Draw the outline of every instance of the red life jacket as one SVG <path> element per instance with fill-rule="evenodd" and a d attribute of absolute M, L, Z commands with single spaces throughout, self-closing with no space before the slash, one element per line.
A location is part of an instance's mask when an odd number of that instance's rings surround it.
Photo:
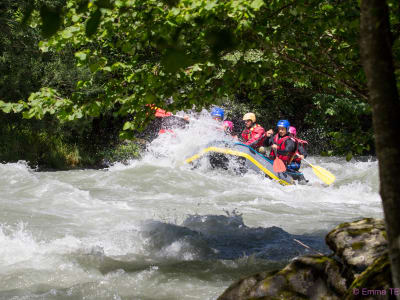
<path fill-rule="evenodd" d="M 172 113 L 170 112 L 168 112 L 160 108 L 157 108 L 156 106 L 155 111 L 155 116 L 158 117 L 162 117 L 160 118 L 165 117 L 172 116 Z"/>
<path fill-rule="evenodd" d="M 262 146 L 266 137 L 265 136 L 265 131 L 263 127 L 257 124 L 254 124 L 250 129 L 248 128 L 244 129 L 242 133 L 242 137 L 245 142 L 246 145 L 248 145 L 255 142 L 256 141 L 258 142 L 252 147 L 256 148 Z M 252 141 L 253 137 L 253 135 L 257 135 L 255 134 L 259 134 L 260 136 L 258 140 L 259 141 L 256 140 Z"/>
<path fill-rule="evenodd" d="M 285 146 L 285 144 L 286 140 L 291 139 L 293 139 L 288 135 L 283 136 L 285 137 L 280 137 L 277 133 L 274 137 L 273 142 L 274 140 L 274 144 L 278 145 L 277 152 L 278 158 L 279 158 L 286 164 L 288 164 L 292 157 L 295 153 L 293 152 L 289 152 L 283 155 L 284 154 L 279 154 L 279 151 L 285 151 L 286 144 Z M 271 159 L 275 159 L 275 154 L 273 150 L 274 149 L 271 149 L 270 156 Z"/>
<path fill-rule="evenodd" d="M 301 162 L 301 159 L 296 155 L 301 155 L 301 153 L 299 151 L 299 145 L 303 145 L 303 147 L 308 144 L 308 142 L 304 140 L 298 139 L 300 138 L 294 137 L 292 135 L 291 139 L 295 141 L 296 145 L 296 150 L 295 154 L 289 161 L 290 164 L 293 161 L 299 163 Z"/>

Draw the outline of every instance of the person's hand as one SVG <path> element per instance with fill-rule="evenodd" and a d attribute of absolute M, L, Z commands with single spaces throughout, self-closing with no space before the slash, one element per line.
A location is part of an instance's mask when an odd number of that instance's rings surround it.
<path fill-rule="evenodd" d="M 271 137 L 269 136 L 273 135 L 273 131 L 274 130 L 270 129 L 266 132 L 267 137 Z"/>
<path fill-rule="evenodd" d="M 278 145 L 274 144 L 271 146 L 271 148 L 276 150 L 278 147 Z"/>
<path fill-rule="evenodd" d="M 302 161 L 304 159 L 304 155 L 297 155 Z"/>
<path fill-rule="evenodd" d="M 185 115 L 183 118 L 184 120 L 189 122 L 190 119 L 188 115 Z"/>

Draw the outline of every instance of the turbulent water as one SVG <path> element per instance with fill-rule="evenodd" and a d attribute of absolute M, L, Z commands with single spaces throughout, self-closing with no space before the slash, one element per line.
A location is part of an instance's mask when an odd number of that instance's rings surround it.
<path fill-rule="evenodd" d="M 211 141 L 225 138 L 212 121 L 201 118 L 192 120 L 188 128 L 165 134 L 152 142 L 142 159 L 125 164 L 119 163 L 103 170 L 36 172 L 23 163 L 0 164 L 0 299 L 215 299 L 234 281 L 240 277 L 260 271 L 278 268 L 297 255 L 311 252 L 293 240 L 298 239 L 316 251 L 329 252 L 323 241 L 324 234 L 339 223 L 366 217 L 383 217 L 378 190 L 378 162 L 371 160 L 345 162 L 343 158 L 310 157 L 310 162 L 332 171 L 338 179 L 331 187 L 324 187 L 308 166 L 303 166 L 304 175 L 310 180 L 309 185 L 293 186 L 282 186 L 259 175 L 250 173 L 240 176 L 228 170 L 211 170 L 206 161 L 196 170 L 182 163 L 184 158 L 190 156 L 200 147 Z"/>

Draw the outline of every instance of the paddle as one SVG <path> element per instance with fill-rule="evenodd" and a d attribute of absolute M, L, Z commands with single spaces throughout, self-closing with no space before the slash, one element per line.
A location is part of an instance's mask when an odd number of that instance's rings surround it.
<path fill-rule="evenodd" d="M 284 172 L 286 171 L 286 167 L 283 161 L 279 158 L 278 158 L 276 149 L 274 149 L 275 157 L 275 159 L 273 165 L 273 169 L 275 173 L 279 173 Z"/>
<path fill-rule="evenodd" d="M 315 166 L 303 158 L 302 160 L 304 161 L 312 167 L 314 174 L 318 177 L 325 183 L 328 185 L 332 184 L 335 180 L 336 179 L 334 175 L 332 173 L 325 169 L 319 166 Z"/>

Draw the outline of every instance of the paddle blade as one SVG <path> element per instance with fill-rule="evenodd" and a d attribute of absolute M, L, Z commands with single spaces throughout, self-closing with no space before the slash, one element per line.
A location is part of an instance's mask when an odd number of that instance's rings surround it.
<path fill-rule="evenodd" d="M 277 158 L 274 161 L 273 165 L 273 169 L 275 173 L 279 173 L 284 172 L 286 171 L 286 167 L 284 163 L 281 159 Z"/>
<path fill-rule="evenodd" d="M 317 166 L 311 165 L 312 168 L 315 175 L 319 177 L 322 181 L 328 185 L 332 184 L 335 180 L 336 178 L 332 173 L 325 169 L 319 166 Z"/>

